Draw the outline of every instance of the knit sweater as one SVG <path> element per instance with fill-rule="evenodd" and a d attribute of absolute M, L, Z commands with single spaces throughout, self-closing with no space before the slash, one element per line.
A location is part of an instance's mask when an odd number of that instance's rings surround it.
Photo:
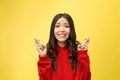
<path fill-rule="evenodd" d="M 56 59 L 57 61 L 57 72 L 53 70 L 50 59 L 49 60 L 48 56 L 42 57 L 39 56 L 38 65 L 37 63 L 38 67 L 39 80 L 91 80 L 90 64 L 89 55 L 88 57 L 87 50 L 79 50 L 78 53 L 78 59 L 77 57 L 79 64 L 77 68 L 75 74 L 71 66 L 69 59 L 68 59 L 71 53 L 70 52 L 70 51 L 67 46 L 63 47 L 57 46 L 58 54 Z"/>

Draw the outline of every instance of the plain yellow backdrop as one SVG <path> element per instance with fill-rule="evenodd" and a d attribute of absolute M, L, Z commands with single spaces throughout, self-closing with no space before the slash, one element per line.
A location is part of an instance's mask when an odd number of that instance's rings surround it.
<path fill-rule="evenodd" d="M 71 15 L 74 21 L 77 35 L 77 40 L 78 40 L 83 43 L 84 39 L 84 38 L 88 37 L 90 38 L 90 42 L 88 46 L 89 48 L 88 53 L 90 57 L 90 64 L 92 76 L 92 80 L 120 80 L 120 40 L 119 42 L 120 36 L 120 4 L 119 0 L 0 0 L 0 80 L 38 80 L 37 64 L 38 58 L 38 53 L 34 44 L 34 38 L 40 39 L 40 41 L 44 44 L 46 44 L 49 38 L 50 28 L 51 22 L 54 16 L 59 13 L 67 13 Z"/>

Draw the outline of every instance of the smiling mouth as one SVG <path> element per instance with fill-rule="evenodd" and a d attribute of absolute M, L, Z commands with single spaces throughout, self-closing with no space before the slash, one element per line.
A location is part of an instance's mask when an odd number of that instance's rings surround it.
<path fill-rule="evenodd" d="M 65 34 L 58 34 L 58 36 L 61 38 L 63 38 L 67 35 Z"/>

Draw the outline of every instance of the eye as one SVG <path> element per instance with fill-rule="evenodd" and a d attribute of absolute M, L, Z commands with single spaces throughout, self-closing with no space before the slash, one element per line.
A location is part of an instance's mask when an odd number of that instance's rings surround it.
<path fill-rule="evenodd" d="M 60 25 L 55 25 L 56 28 L 60 27 L 58 26 Z"/>
<path fill-rule="evenodd" d="M 67 25 L 64 27 L 68 28 L 71 26 Z"/>

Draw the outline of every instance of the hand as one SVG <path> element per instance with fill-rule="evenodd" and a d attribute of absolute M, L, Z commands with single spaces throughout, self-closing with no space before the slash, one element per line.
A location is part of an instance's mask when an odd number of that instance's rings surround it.
<path fill-rule="evenodd" d="M 79 44 L 78 46 L 78 50 L 87 50 L 89 48 L 87 47 L 89 42 L 89 38 L 86 38 L 83 44 Z"/>
<path fill-rule="evenodd" d="M 47 49 L 44 45 L 39 42 L 39 40 L 35 39 L 33 40 L 35 40 L 35 44 L 37 48 L 37 50 L 41 57 L 45 57 L 47 53 Z"/>

